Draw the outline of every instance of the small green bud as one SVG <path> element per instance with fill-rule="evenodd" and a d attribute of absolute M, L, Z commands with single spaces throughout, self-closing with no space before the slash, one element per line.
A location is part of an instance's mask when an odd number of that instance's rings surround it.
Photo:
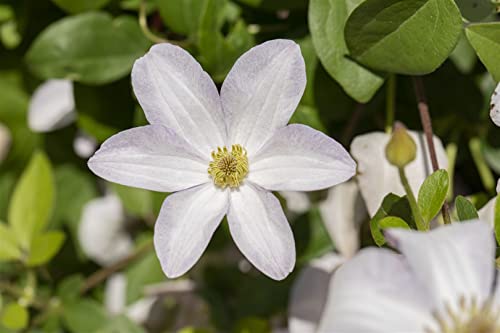
<path fill-rule="evenodd" d="M 385 150 L 387 159 L 389 163 L 399 168 L 403 168 L 411 162 L 416 158 L 416 152 L 417 148 L 415 143 L 411 136 L 408 133 L 405 126 L 401 122 L 396 122 L 393 131 L 392 136 L 387 145 Z"/>

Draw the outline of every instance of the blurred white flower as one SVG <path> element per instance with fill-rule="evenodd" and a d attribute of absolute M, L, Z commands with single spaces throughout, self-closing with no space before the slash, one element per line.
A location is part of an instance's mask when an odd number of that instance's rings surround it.
<path fill-rule="evenodd" d="M 356 136 L 351 145 L 351 153 L 358 164 L 358 173 L 356 178 L 358 182 L 361 193 L 365 201 L 370 216 L 373 216 L 379 208 L 385 196 L 391 192 L 397 195 L 404 195 L 405 191 L 401 184 L 397 168 L 389 164 L 385 156 L 385 148 L 390 138 L 390 135 L 382 132 L 375 132 Z M 427 144 L 423 133 L 409 131 L 417 146 L 417 158 L 406 167 L 406 173 L 411 187 L 416 195 L 426 177 L 432 173 L 432 168 L 428 153 Z M 434 137 L 434 141 L 438 161 L 440 168 L 445 169 L 448 167 L 447 155 L 439 138 Z"/>
<path fill-rule="evenodd" d="M 343 264 L 332 278 L 326 306 L 324 310 L 318 332 L 366 333 L 409 332 L 498 332 L 500 328 L 500 320 L 498 316 L 500 309 L 500 299 L 495 278 L 495 245 L 491 227 L 482 221 L 469 221 L 440 227 L 427 233 L 400 229 L 392 229 L 386 232 L 387 240 L 402 253 L 401 255 L 387 249 L 375 248 L 364 249 L 350 261 Z"/>
<path fill-rule="evenodd" d="M 75 120 L 76 115 L 73 91 L 73 83 L 69 80 L 52 79 L 45 82 L 36 89 L 30 101 L 28 113 L 28 125 L 33 132 L 49 132 L 66 126 Z"/>
<path fill-rule="evenodd" d="M 295 214 L 302 214 L 308 211 L 311 206 L 311 202 L 307 193 L 303 192 L 289 191 L 283 191 L 279 194 L 285 199 L 287 210 Z"/>
<path fill-rule="evenodd" d="M 327 198 L 318 205 L 323 221 L 338 253 L 330 253 L 312 261 L 301 271 L 292 288 L 289 304 L 288 315 L 288 328 L 291 333 L 315 333 L 325 304 L 332 273 L 343 263 L 354 255 L 359 249 L 359 230 L 362 223 L 369 217 L 356 182 L 352 180 L 329 189 Z"/>
<path fill-rule="evenodd" d="M 1 123 L 0 124 L 0 163 L 5 159 L 10 149 L 11 141 L 11 136 L 10 131 L 6 126 Z"/>
<path fill-rule="evenodd" d="M 495 125 L 500 126 L 500 83 L 499 83 L 496 88 L 491 98 L 491 104 L 490 117 L 495 124 Z"/>
<path fill-rule="evenodd" d="M 133 243 L 131 238 L 125 229 L 125 217 L 122 205 L 119 198 L 114 195 L 108 195 L 104 197 L 91 200 L 84 206 L 79 224 L 78 237 L 82 249 L 87 256 L 98 263 L 103 266 L 108 266 L 130 254 L 133 249 Z"/>
<path fill-rule="evenodd" d="M 139 324 L 145 323 L 153 306 L 157 299 L 157 297 L 150 296 L 140 299 L 133 303 L 127 306 L 126 303 L 126 297 L 127 279 L 124 274 L 118 273 L 110 277 L 106 282 L 104 298 L 105 306 L 110 313 L 115 315 L 120 314 L 124 314 L 133 321 Z"/>
<path fill-rule="evenodd" d="M 73 148 L 75 152 L 79 157 L 87 159 L 88 158 L 95 152 L 97 148 L 97 144 L 96 140 L 92 137 L 84 133 L 80 132 L 76 136 L 73 142 Z"/>
<path fill-rule="evenodd" d="M 479 219 L 488 223 L 492 226 L 494 226 L 495 218 L 495 206 L 497 198 L 498 197 L 493 197 L 495 198 L 490 199 L 478 212 Z M 500 184 L 500 178 L 497 182 L 497 186 L 496 189 L 497 195 L 499 194 Z"/>
<path fill-rule="evenodd" d="M 169 44 L 157 44 L 143 57 L 135 62 L 132 72 L 132 82 L 135 93 L 151 125 L 123 131 L 107 140 L 89 161 L 89 167 L 96 174 L 107 180 L 130 186 L 165 192 L 177 192 L 166 198 L 155 226 L 154 244 L 163 269 L 168 277 L 178 277 L 190 269 L 201 256 L 216 228 L 226 213 L 231 234 L 239 249 L 254 266 L 273 279 L 281 280 L 289 274 L 295 263 L 295 250 L 293 234 L 279 202 L 270 191 L 308 191 L 327 188 L 347 180 L 355 174 L 355 163 L 344 148 L 338 143 L 322 133 L 304 125 L 286 125 L 300 100 L 306 84 L 305 66 L 298 44 L 288 40 L 273 40 L 252 48 L 237 61 L 224 82 L 220 94 L 209 76 L 187 51 Z"/>

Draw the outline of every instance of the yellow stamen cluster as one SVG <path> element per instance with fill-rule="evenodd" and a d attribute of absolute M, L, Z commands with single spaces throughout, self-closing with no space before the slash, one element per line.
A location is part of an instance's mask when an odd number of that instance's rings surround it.
<path fill-rule="evenodd" d="M 440 315 L 436 313 L 433 315 L 438 325 L 438 330 L 436 331 L 428 328 L 424 330 L 427 333 L 500 333 L 500 312 L 494 308 L 492 299 L 485 302 L 481 306 L 474 297 L 468 301 L 462 296 L 459 301 L 458 307 L 455 311 L 447 303 L 445 315 Z"/>
<path fill-rule="evenodd" d="M 212 160 L 209 164 L 208 172 L 217 186 L 224 188 L 228 186 L 232 188 L 235 188 L 239 186 L 248 173 L 248 160 L 246 151 L 240 144 L 232 145 L 230 152 L 225 146 L 222 148 L 218 147 L 217 150 L 212 152 Z"/>

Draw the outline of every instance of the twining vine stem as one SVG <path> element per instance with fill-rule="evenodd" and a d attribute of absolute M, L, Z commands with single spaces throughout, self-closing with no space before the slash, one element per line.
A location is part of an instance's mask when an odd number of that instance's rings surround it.
<path fill-rule="evenodd" d="M 113 274 L 121 270 L 126 267 L 131 263 L 140 258 L 151 250 L 153 249 L 153 242 L 151 241 L 138 248 L 135 252 L 126 257 L 112 265 L 104 268 L 94 273 L 87 278 L 84 282 L 82 287 L 80 291 L 81 294 L 84 294 L 91 289 L 98 285 L 103 281 Z"/>
<path fill-rule="evenodd" d="M 421 77 L 413 76 L 413 82 L 416 96 L 422 125 L 426 138 L 428 148 L 432 166 L 434 172 L 438 170 L 439 166 L 436 153 L 433 137 L 433 133 L 432 124 L 429 112 L 429 109 L 425 93 L 423 82 Z M 443 219 L 445 224 L 450 224 L 451 222 L 448 203 L 445 201 L 442 208 L 442 213 Z"/>

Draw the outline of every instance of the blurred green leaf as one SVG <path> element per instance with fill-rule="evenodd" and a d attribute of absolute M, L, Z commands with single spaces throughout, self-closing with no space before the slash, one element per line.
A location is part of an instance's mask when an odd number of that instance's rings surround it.
<path fill-rule="evenodd" d="M 199 26 L 203 9 L 207 0 L 171 0 L 167 1 L 163 0 L 156 0 L 156 4 L 158 7 L 161 16 L 166 25 L 174 32 L 188 36 L 196 34 Z"/>
<path fill-rule="evenodd" d="M 108 322 L 104 327 L 100 328 L 92 333 L 145 333 L 146 331 L 142 328 L 133 322 L 127 317 L 123 315 L 115 317 L 108 321 Z"/>
<path fill-rule="evenodd" d="M 383 234 L 380 229 L 379 222 L 384 218 L 388 216 L 391 209 L 394 205 L 397 202 L 402 198 L 390 192 L 383 200 L 381 206 L 373 217 L 369 222 L 370 226 L 371 234 L 377 246 L 382 246 L 386 243 L 385 238 Z"/>
<path fill-rule="evenodd" d="M 442 64 L 453 50 L 459 38 L 462 28 L 462 18 L 458 8 L 453 0 L 367 0 L 353 11 L 346 24 L 345 31 L 346 42 L 352 56 L 363 64 L 377 70 L 410 75 L 423 75 L 434 71 Z"/>
<path fill-rule="evenodd" d="M 102 305 L 90 299 L 83 299 L 74 303 L 66 304 L 63 309 L 63 319 L 66 326 L 72 333 L 92 333 L 106 326 L 109 320 L 105 310 Z"/>
<path fill-rule="evenodd" d="M 126 272 L 127 281 L 126 292 L 126 303 L 130 304 L 145 296 L 144 295 L 144 287 L 147 285 L 160 282 L 165 280 L 165 276 L 162 270 L 156 255 L 153 251 L 130 266 Z"/>
<path fill-rule="evenodd" d="M 360 102 L 366 102 L 370 100 L 383 83 L 383 78 L 378 75 L 359 65 L 347 57 L 349 53 L 344 38 L 344 28 L 348 17 L 355 7 L 364 1 L 362 0 L 311 0 L 309 8 L 309 26 L 312 38 L 317 54 L 323 65 L 328 72 L 343 88 L 350 96 Z"/>
<path fill-rule="evenodd" d="M 474 68 L 477 62 L 477 57 L 475 52 L 465 35 L 465 33 L 463 32 L 454 50 L 450 55 L 450 58 L 461 73 L 466 74 L 470 73 Z"/>
<path fill-rule="evenodd" d="M 71 14 L 75 14 L 86 11 L 98 9 L 103 7 L 108 4 L 112 0 L 52 0 L 52 2 L 65 11 Z"/>
<path fill-rule="evenodd" d="M 47 225 L 53 208 L 54 196 L 54 182 L 50 162 L 43 152 L 35 153 L 16 186 L 9 206 L 8 221 L 12 227 L 20 244 L 25 250 L 29 250 L 33 237 Z"/>
<path fill-rule="evenodd" d="M 59 251 L 62 246 L 65 239 L 65 233 L 58 231 L 50 231 L 45 233 L 36 235 L 33 239 L 30 248 L 30 254 L 26 262 L 28 266 L 35 266 L 42 265 L 46 263 L 51 260 L 54 255 Z"/>
<path fill-rule="evenodd" d="M 457 196 L 455 200 L 455 206 L 459 220 L 460 221 L 465 221 L 470 220 L 477 219 L 479 218 L 478 213 L 476 209 L 472 203 L 469 200 L 462 196 Z"/>
<path fill-rule="evenodd" d="M 12 49 L 16 48 L 20 44 L 22 40 L 22 36 L 20 34 L 18 30 L 17 21 L 11 20 L 7 22 L 0 25 L 0 38 L 4 46 L 8 49 Z"/>
<path fill-rule="evenodd" d="M 10 329 L 17 330 L 25 328 L 28 324 L 29 316 L 28 310 L 17 303 L 10 303 L 2 311 L 0 320 L 1 324 Z"/>
<path fill-rule="evenodd" d="M 245 318 L 237 322 L 235 327 L 232 333 L 271 333 L 272 331 L 269 323 L 265 320 L 258 318 L 252 317 L 248 317 L 250 318 Z"/>
<path fill-rule="evenodd" d="M 135 60 L 144 54 L 150 43 L 143 35 L 137 22 L 133 17 L 123 16 L 113 19 L 109 14 L 101 12 L 91 12 L 61 19 L 50 25 L 38 36 L 31 46 L 26 56 L 26 60 L 31 70 L 41 78 L 64 78 L 89 84 L 102 84 L 112 82 L 129 74 Z"/>
<path fill-rule="evenodd" d="M 297 259 L 297 262 L 303 263 L 311 260 L 333 250 L 334 249 L 334 245 L 325 226 L 320 213 L 319 209 L 315 207 L 307 213 L 307 220 L 303 221 L 308 224 L 309 232 L 309 236 L 306 247 L 300 254 Z"/>
<path fill-rule="evenodd" d="M 151 217 L 153 213 L 153 202 L 152 193 L 147 190 L 125 186 L 115 183 L 110 184 L 117 195 L 118 195 L 127 213 L 131 214 L 131 215 L 144 218 Z"/>
<path fill-rule="evenodd" d="M 443 170 L 438 170 L 427 177 L 421 186 L 418 195 L 418 205 L 425 223 L 429 223 L 438 213 L 442 207 L 447 195 L 449 184 L 449 177 L 447 171 L 442 169 Z"/>
<path fill-rule="evenodd" d="M 500 54 L 500 25 L 499 21 L 494 23 L 473 24 L 466 27 L 466 34 L 469 41 L 477 53 L 477 55 L 496 81 L 500 81 L 500 63 L 498 60 L 498 54 Z"/>
<path fill-rule="evenodd" d="M 388 216 L 379 221 L 379 228 L 381 229 L 396 228 L 410 229 L 409 225 L 402 219 L 398 217 L 392 216 Z"/>
<path fill-rule="evenodd" d="M 21 252 L 16 241 L 16 237 L 14 231 L 10 227 L 10 226 L 0 221 L 0 261 L 6 261 L 14 259 L 21 259 Z"/>
<path fill-rule="evenodd" d="M 57 295 L 63 303 L 75 303 L 80 296 L 80 292 L 82 285 L 83 287 L 84 280 L 82 276 L 78 274 L 79 275 L 72 275 L 66 278 L 58 285 L 57 290 Z"/>
<path fill-rule="evenodd" d="M 202 17 L 198 37 L 198 45 L 200 53 L 200 61 L 207 70 L 211 74 L 215 81 L 219 82 L 223 80 L 238 57 L 254 45 L 254 41 L 253 36 L 249 33 L 246 25 L 242 19 L 238 20 L 230 29 L 229 33 L 225 37 L 221 31 L 224 21 L 219 18 L 225 17 L 224 11 L 229 9 L 227 0 L 206 0 L 202 13 Z"/>

